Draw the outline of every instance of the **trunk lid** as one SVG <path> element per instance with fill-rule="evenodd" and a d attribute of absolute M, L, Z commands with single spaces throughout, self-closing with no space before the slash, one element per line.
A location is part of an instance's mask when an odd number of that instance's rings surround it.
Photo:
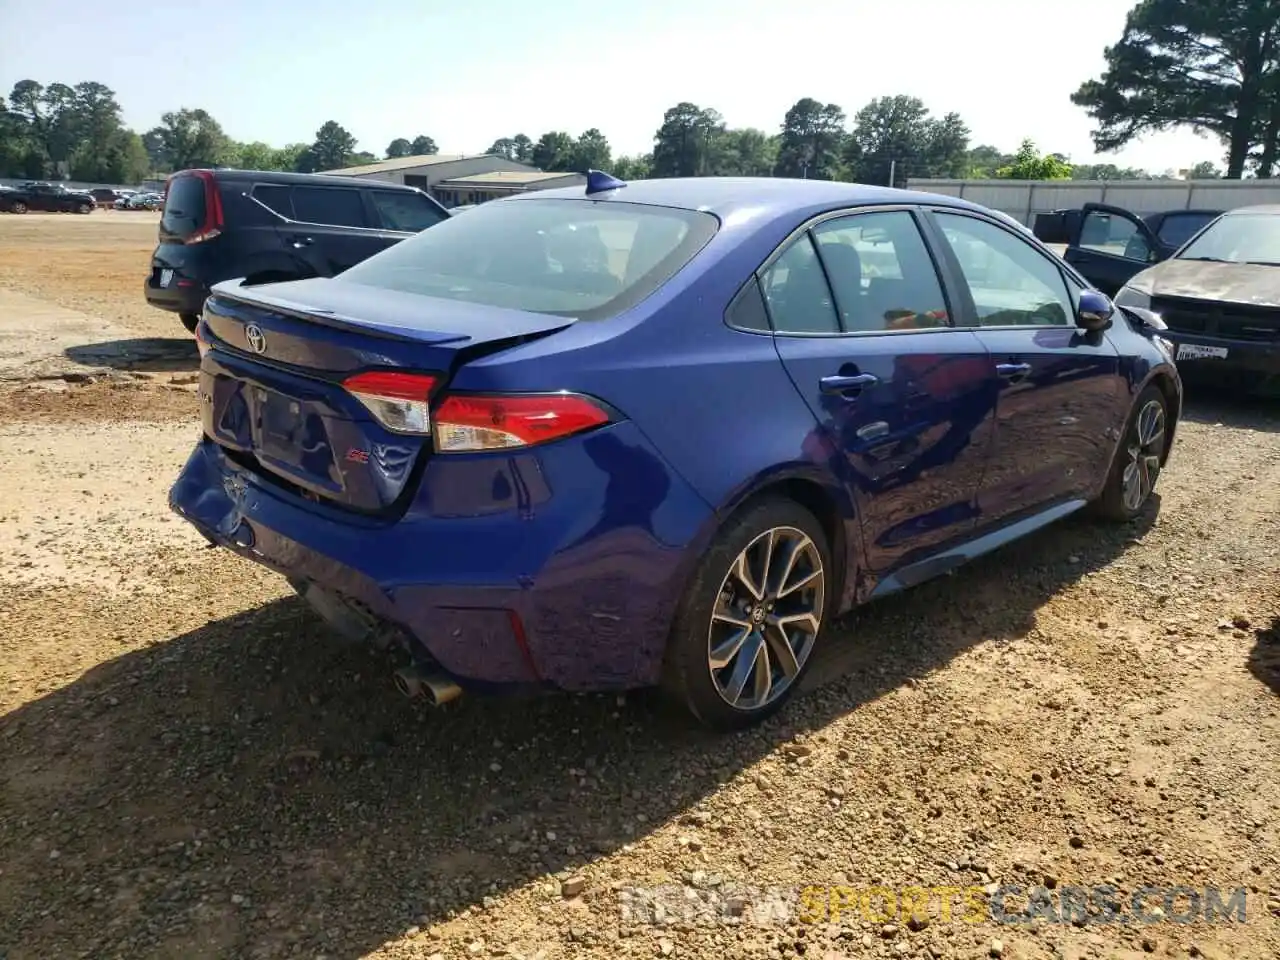
<path fill-rule="evenodd" d="M 418 465 L 430 451 L 430 437 L 388 431 L 342 384 L 357 371 L 392 370 L 435 375 L 443 384 L 457 367 L 470 359 L 559 331 L 574 321 L 566 318 L 447 301 L 321 278 L 251 287 L 235 281 L 217 285 L 205 306 L 204 321 L 210 346 L 201 364 L 202 429 L 238 464 L 307 499 L 371 514 L 395 511 L 410 492 Z"/>

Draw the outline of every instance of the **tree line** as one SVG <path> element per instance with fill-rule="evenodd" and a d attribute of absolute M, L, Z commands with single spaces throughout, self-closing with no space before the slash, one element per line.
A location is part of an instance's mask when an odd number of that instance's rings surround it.
<path fill-rule="evenodd" d="M 918 98 L 901 95 L 876 98 L 857 111 L 850 126 L 841 106 L 803 97 L 787 111 L 779 132 L 729 127 L 716 110 L 684 101 L 665 111 L 651 153 L 615 157 L 607 137 L 596 127 L 574 136 L 565 131 L 548 131 L 535 140 L 522 133 L 494 141 L 485 152 L 554 172 L 605 169 L 625 179 L 685 176 L 781 176 L 904 184 L 908 177 L 1051 179 L 1140 179 L 1154 176 L 1145 170 L 1106 164 L 1072 164 L 1063 154 L 1040 154 L 1029 139 L 1011 154 L 989 145 L 971 146 L 969 128 L 956 113 L 935 118 Z M 101 83 L 47 84 L 26 80 L 16 83 L 7 101 L 0 100 L 0 177 L 63 177 L 86 182 L 131 183 L 184 168 L 221 166 L 278 171 L 315 172 L 439 152 L 434 139 L 424 134 L 393 139 L 381 154 L 359 150 L 356 138 L 336 120 L 323 123 L 310 143 L 273 144 L 237 141 L 204 109 L 184 108 L 163 114 L 159 125 L 140 134 L 124 127 L 115 93 Z M 1217 176 L 1215 165 L 1205 162 L 1190 172 L 1199 177 Z"/>
<path fill-rule="evenodd" d="M 649 153 L 615 157 L 606 135 L 594 127 L 580 134 L 551 130 L 534 139 L 522 133 L 496 140 L 486 151 L 548 171 L 605 169 L 623 178 L 728 175 L 801 177 L 903 185 L 908 178 L 1123 179 L 1219 176 L 1217 165 L 1207 160 L 1187 170 L 1156 173 L 1109 164 L 1074 164 L 1063 154 L 1043 154 L 1027 139 L 1012 154 L 986 144 L 972 145 L 969 127 L 956 112 L 935 117 L 918 98 L 902 95 L 875 98 L 849 116 L 841 105 L 804 97 L 787 110 L 777 131 L 729 127 L 718 110 L 684 101 L 665 110 Z M 1106 68 L 1101 77 L 1084 82 L 1071 99 L 1095 120 L 1094 144 L 1101 153 L 1118 150 L 1145 134 L 1183 127 L 1215 137 L 1223 144 L 1226 177 L 1272 177 L 1280 167 L 1280 0 L 1142 0 L 1128 15 L 1121 40 L 1105 50 Z M 206 110 L 186 107 L 162 114 L 160 125 L 141 133 L 125 128 L 115 92 L 99 82 L 68 83 L 21 80 L 0 104 L 0 177 L 62 177 L 91 182 L 135 183 L 148 176 L 201 165 L 313 172 L 437 152 L 436 141 L 423 133 L 395 138 L 379 153 L 358 149 L 357 139 L 335 119 L 323 123 L 309 143 L 274 144 L 235 141 Z"/>

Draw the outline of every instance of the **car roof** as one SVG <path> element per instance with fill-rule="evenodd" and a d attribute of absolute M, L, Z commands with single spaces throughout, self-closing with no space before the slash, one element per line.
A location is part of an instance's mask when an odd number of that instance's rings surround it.
<path fill-rule="evenodd" d="M 1266 204 L 1243 207 L 1227 211 L 1226 215 L 1231 216 L 1243 214 L 1247 214 L 1280 215 L 1280 204 Z"/>
<path fill-rule="evenodd" d="M 700 177 L 641 180 L 628 182 L 625 188 L 606 194 L 594 194 L 592 199 L 645 204 L 711 212 L 724 219 L 742 209 L 775 214 L 814 208 L 886 204 L 935 204 L 987 213 L 985 208 L 956 197 L 886 187 L 834 181 L 762 177 Z M 514 201 L 541 198 L 569 199 L 586 197 L 584 186 L 575 186 L 522 193 L 506 199 Z"/>
<path fill-rule="evenodd" d="M 331 176 L 290 172 L 249 170 L 218 168 L 207 170 L 218 180 L 249 180 L 262 183 L 329 185 L 333 186 L 358 187 L 405 191 L 416 191 L 415 187 L 383 181 L 373 181 L 362 178 L 349 176 Z M 194 168 L 177 172 L 171 176 L 195 172 Z"/>

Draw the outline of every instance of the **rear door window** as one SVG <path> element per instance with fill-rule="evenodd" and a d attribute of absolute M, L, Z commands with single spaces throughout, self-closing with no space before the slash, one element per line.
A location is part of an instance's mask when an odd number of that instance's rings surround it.
<path fill-rule="evenodd" d="M 707 212 L 613 201 L 522 199 L 484 204 L 392 246 L 339 275 L 334 282 L 350 282 L 438 298 L 591 320 L 613 315 L 640 301 L 667 281 L 705 246 L 719 228 L 718 218 Z"/>
<path fill-rule="evenodd" d="M 292 201 L 296 220 L 306 223 L 325 224 L 340 226 L 368 227 L 361 190 L 327 187 L 295 186 L 292 191 Z"/>
<path fill-rule="evenodd" d="M 282 185 L 259 184 L 253 188 L 252 195 L 255 199 L 272 210 L 289 219 L 297 219 L 294 215 L 290 187 Z"/>
<path fill-rule="evenodd" d="M 205 186 L 203 180 L 195 176 L 179 176 L 170 180 L 161 220 L 161 228 L 164 233 L 176 237 L 185 237 L 197 231 L 205 221 Z"/>
<path fill-rule="evenodd" d="M 912 214 L 906 211 L 869 212 L 826 221 L 814 228 L 813 234 L 833 290 L 844 330 L 851 333 L 948 327 L 948 308 L 936 270 Z"/>
<path fill-rule="evenodd" d="M 831 334 L 840 332 L 840 326 L 831 291 L 811 236 L 805 233 L 792 242 L 762 274 L 760 279 L 774 331 L 782 334 Z"/>
<path fill-rule="evenodd" d="M 384 228 L 391 230 L 409 232 L 419 232 L 438 223 L 448 215 L 440 209 L 422 194 L 408 191 L 372 190 L 370 194 Z"/>

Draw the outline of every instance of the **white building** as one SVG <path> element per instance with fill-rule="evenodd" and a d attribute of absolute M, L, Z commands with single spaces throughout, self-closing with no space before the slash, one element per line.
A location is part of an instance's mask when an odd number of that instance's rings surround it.
<path fill-rule="evenodd" d="M 500 171 L 453 177 L 439 182 L 432 188 L 433 195 L 446 207 L 464 204 L 474 204 L 517 193 L 555 188 L 586 185 L 586 178 L 583 174 L 559 172 L 544 172 L 536 171 Z"/>
<path fill-rule="evenodd" d="M 366 165 L 322 171 L 326 174 L 384 181 L 416 187 L 429 193 L 446 206 L 479 202 L 496 197 L 529 190 L 585 183 L 585 177 L 577 174 L 545 173 L 532 166 L 493 155 L 458 155 L 434 154 L 389 159 Z"/>

